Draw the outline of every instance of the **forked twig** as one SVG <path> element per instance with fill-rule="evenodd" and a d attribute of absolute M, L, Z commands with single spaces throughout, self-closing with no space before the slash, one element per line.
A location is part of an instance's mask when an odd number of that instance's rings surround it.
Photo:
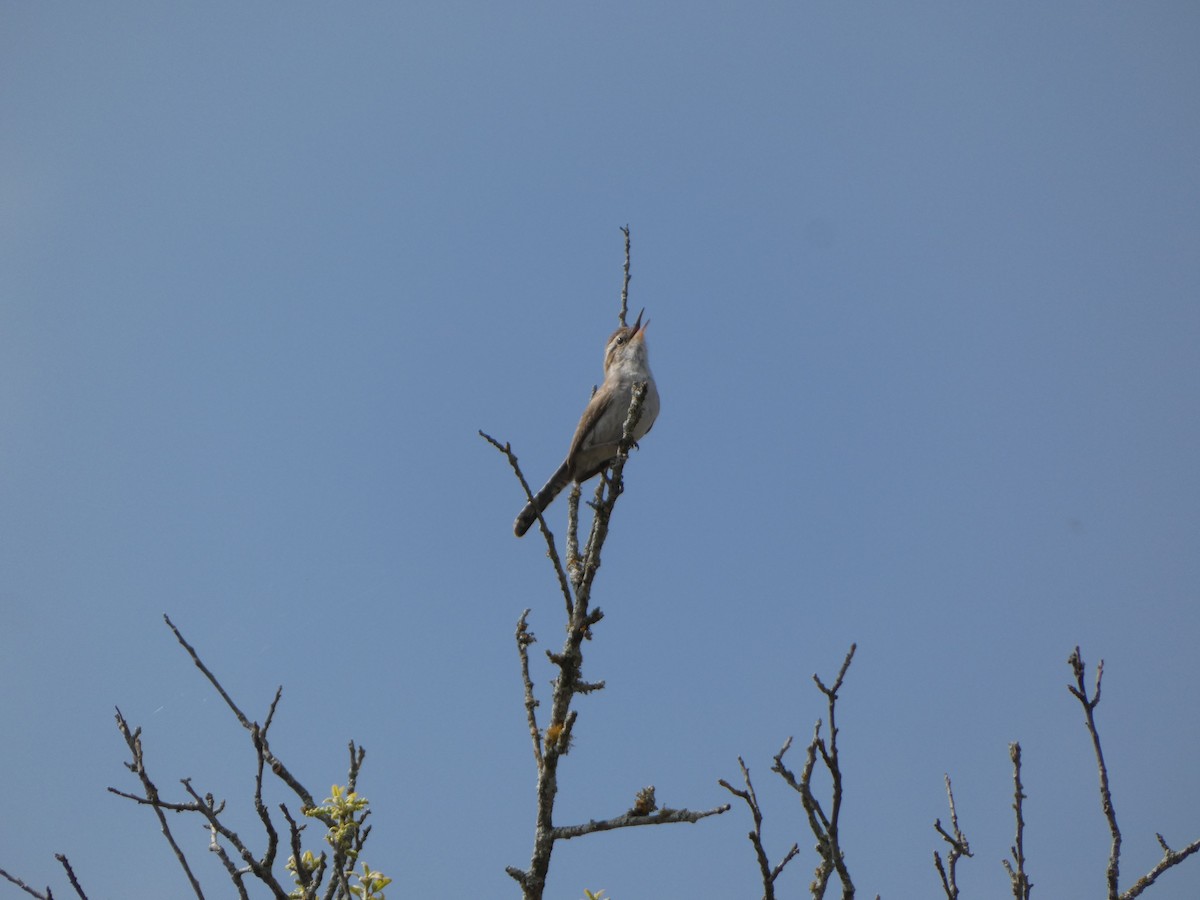
<path fill-rule="evenodd" d="M 799 852 L 798 844 L 794 843 L 777 865 L 771 866 L 762 841 L 762 813 L 744 760 L 739 755 L 738 760 L 746 789 L 736 789 L 722 778 L 718 783 L 732 794 L 741 798 L 750 809 L 754 825 L 753 830 L 746 835 L 754 848 L 763 885 L 763 900 L 774 900 L 775 896 L 774 884 L 786 866 Z"/>
<path fill-rule="evenodd" d="M 950 776 L 944 774 L 949 806 L 952 833 L 947 832 L 939 819 L 935 820 L 934 827 L 937 832 L 949 846 L 945 866 L 939 853 L 935 850 L 934 855 L 935 866 L 939 874 L 943 888 L 948 900 L 955 900 L 959 895 L 959 889 L 956 882 L 957 864 L 960 857 L 973 857 L 966 835 L 960 829 Z"/>
<path fill-rule="evenodd" d="M 812 831 L 817 840 L 817 850 L 820 858 L 810 890 L 814 898 L 823 897 L 831 877 L 836 872 L 842 885 L 842 897 L 847 900 L 854 897 L 855 890 L 840 843 L 839 823 L 843 796 L 843 781 L 838 754 L 836 716 L 837 697 L 856 650 L 856 644 L 852 644 L 831 687 L 827 687 L 815 673 L 812 678 L 826 698 L 829 727 L 829 743 L 820 734 L 822 723 L 819 719 L 814 728 L 813 737 L 808 746 L 804 765 L 799 780 L 782 761 L 793 741 L 790 736 L 775 757 L 772 770 L 781 776 L 788 785 L 798 792 Z M 829 773 L 832 781 L 830 808 L 828 813 L 813 793 L 811 783 L 818 759 Z"/>
<path fill-rule="evenodd" d="M 1089 698 L 1085 680 L 1085 666 L 1078 646 L 1068 658 L 1076 683 L 1067 687 L 1084 709 L 1086 727 L 1091 738 L 1097 763 L 1102 809 L 1109 826 L 1112 841 L 1106 872 L 1107 895 L 1110 900 L 1133 900 L 1155 882 L 1164 872 L 1200 851 L 1200 838 L 1179 851 L 1172 850 L 1160 834 L 1155 834 L 1163 851 L 1163 858 L 1123 894 L 1119 890 L 1119 868 L 1122 839 L 1111 794 L 1108 775 L 1095 720 L 1095 710 L 1100 701 L 1103 670 L 1103 659 L 1097 666 L 1094 694 Z"/>

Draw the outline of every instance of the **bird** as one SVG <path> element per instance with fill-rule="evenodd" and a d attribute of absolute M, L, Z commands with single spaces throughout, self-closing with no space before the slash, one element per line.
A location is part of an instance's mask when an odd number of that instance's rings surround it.
<path fill-rule="evenodd" d="M 514 534 L 521 538 L 547 507 L 570 482 L 583 483 L 598 474 L 616 457 L 635 384 L 647 383 L 641 416 L 631 436 L 635 443 L 649 433 L 659 413 L 661 400 L 649 365 L 645 334 L 649 319 L 642 323 L 643 308 L 633 325 L 619 327 L 607 340 L 604 361 L 604 381 L 592 396 L 580 419 L 564 461 L 534 497 L 521 511 L 514 523 Z"/>

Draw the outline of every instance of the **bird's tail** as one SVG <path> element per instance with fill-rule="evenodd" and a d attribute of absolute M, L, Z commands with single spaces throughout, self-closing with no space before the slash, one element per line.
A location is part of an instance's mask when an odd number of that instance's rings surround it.
<path fill-rule="evenodd" d="M 530 503 L 526 504 L 516 519 L 514 525 L 514 532 L 517 537 L 523 537 L 537 519 L 538 514 L 544 511 L 547 507 L 569 483 L 571 479 L 568 470 L 568 463 L 564 461 L 543 487 L 538 492 Z"/>

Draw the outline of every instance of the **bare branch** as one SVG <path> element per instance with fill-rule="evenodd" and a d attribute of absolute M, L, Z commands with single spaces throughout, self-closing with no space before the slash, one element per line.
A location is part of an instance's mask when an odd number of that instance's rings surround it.
<path fill-rule="evenodd" d="M 1012 743 L 1010 747 L 1010 755 L 1014 769 L 1014 801 L 1013 805 L 1016 821 L 1015 843 L 1011 850 L 1013 861 L 1003 860 L 1003 864 L 1009 876 L 1015 900 L 1028 900 L 1033 885 L 1025 871 L 1025 859 L 1023 843 L 1024 822 L 1023 815 L 1023 801 L 1026 797 L 1021 780 L 1021 749 L 1019 743 Z"/>
<path fill-rule="evenodd" d="M 1162 860 L 1148 873 L 1121 895 L 1121 900 L 1133 900 L 1156 881 L 1159 876 L 1172 867 L 1182 862 L 1190 856 L 1200 851 L 1200 840 L 1196 840 L 1180 851 L 1173 851 L 1166 843 L 1161 834 L 1155 834 L 1164 854 Z"/>
<path fill-rule="evenodd" d="M 207 821 L 210 828 L 210 848 L 220 856 L 235 883 L 244 894 L 244 889 L 241 883 L 242 870 L 238 869 L 226 854 L 218 838 L 222 838 L 234 848 L 249 872 L 251 872 L 271 890 L 278 900 L 287 900 L 287 892 L 276 880 L 271 872 L 255 855 L 237 833 L 220 821 L 219 815 L 223 805 L 216 804 L 211 793 L 202 797 L 192 785 L 190 778 L 185 778 L 180 780 L 185 790 L 193 799 L 198 810 Z"/>
<path fill-rule="evenodd" d="M 571 614 L 572 598 L 566 574 L 558 554 L 553 535 L 544 519 L 540 509 L 537 514 L 540 528 L 548 546 L 548 555 L 552 561 L 565 602 L 568 616 Z M 519 465 L 518 459 L 507 442 L 503 444 L 480 429 L 477 433 L 499 451 L 504 454 L 518 479 L 529 503 L 533 503 L 534 495 Z M 535 511 L 538 505 L 534 504 Z"/>
<path fill-rule="evenodd" d="M 210 839 L 209 850 L 215 854 L 227 873 L 238 894 L 239 900 L 249 900 L 249 895 L 245 883 L 245 877 L 247 870 L 238 867 L 225 848 L 218 839 L 218 832 L 216 828 L 210 826 Z"/>
<path fill-rule="evenodd" d="M 111 793 L 153 808 L 164 833 L 191 882 L 196 896 L 202 898 L 200 887 L 167 824 L 164 812 L 191 813 L 203 817 L 210 833 L 209 850 L 215 854 L 231 880 L 239 897 L 248 899 L 246 879 L 249 875 L 262 882 L 278 900 L 286 900 L 293 895 L 314 900 L 327 871 L 330 876 L 325 896 L 343 898 L 352 894 L 348 873 L 372 829 L 364 824 L 370 813 L 364 800 L 350 812 L 338 811 L 336 820 L 331 807 L 317 807 L 312 796 L 270 749 L 268 734 L 281 700 L 282 688 L 277 690 L 268 708 L 264 726 L 251 722 L 167 616 L 163 618 L 198 667 L 247 731 L 255 751 L 255 784 L 252 802 L 267 839 L 265 849 L 259 854 L 221 819 L 226 804 L 214 800 L 212 793 L 200 794 L 188 777 L 180 781 L 191 801 L 166 802 L 146 773 L 142 753 L 140 729 L 131 730 L 118 709 L 117 722 L 133 757 L 126 765 L 142 782 L 142 796 L 109 787 Z M 281 884 L 273 872 L 281 838 L 264 800 L 264 779 L 267 768 L 299 797 L 302 811 L 339 835 L 337 839 L 326 837 L 334 847 L 333 866 L 329 870 L 324 852 L 318 859 L 302 851 L 300 836 L 304 826 L 298 824 L 283 803 L 278 806 L 288 824 L 288 843 L 293 854 L 287 868 L 292 871 L 300 890 Z M 351 741 L 349 745 L 349 767 L 346 794 L 353 794 L 366 751 Z M 342 797 L 341 788 L 335 788 L 334 797 Z"/>
<path fill-rule="evenodd" d="M 577 591 L 582 575 L 581 560 L 578 541 L 579 504 L 581 496 L 581 488 L 578 483 L 572 482 L 567 503 L 568 518 L 567 522 L 566 565 L 573 588 Z M 570 613 L 568 609 L 568 618 Z"/>
<path fill-rule="evenodd" d="M 1160 834 L 1155 834 L 1163 851 L 1163 858 L 1123 894 L 1118 891 L 1119 866 L 1122 837 L 1118 826 L 1094 712 L 1100 701 L 1103 670 L 1103 660 L 1098 663 L 1093 696 L 1089 698 L 1085 680 L 1085 665 L 1078 645 L 1068 658 L 1075 680 L 1075 685 L 1068 685 L 1068 690 L 1080 702 L 1085 714 L 1085 723 L 1092 742 L 1098 770 L 1102 809 L 1109 826 L 1112 841 L 1106 876 L 1109 900 L 1132 900 L 1154 883 L 1162 873 L 1200 851 L 1200 840 L 1195 841 L 1180 851 L 1172 851 Z"/>
<path fill-rule="evenodd" d="M 751 812 L 754 828 L 747 836 L 754 848 L 759 867 L 764 889 L 763 900 L 775 900 L 774 883 L 785 867 L 799 852 L 798 845 L 794 843 L 782 859 L 775 867 L 771 867 L 762 842 L 762 815 L 748 770 L 740 755 L 738 759 L 746 789 L 736 789 L 723 779 L 717 783 L 745 801 Z"/>
<path fill-rule="evenodd" d="M 357 789 L 357 779 L 360 773 L 366 754 L 365 748 L 361 746 L 357 746 L 352 739 L 348 744 L 350 762 L 347 777 L 347 792 L 355 792 Z"/>
<path fill-rule="evenodd" d="M 637 815 L 631 812 L 610 819 L 599 821 L 593 820 L 581 825 L 557 827 L 553 829 L 553 839 L 558 840 L 565 840 L 593 833 L 612 830 L 619 828 L 678 823 L 694 823 L 710 816 L 722 814 L 730 809 L 729 803 L 718 807 L 702 811 L 677 810 L 664 808 L 648 815 Z"/>
<path fill-rule="evenodd" d="M 626 324 L 626 319 L 628 308 L 628 297 L 631 274 L 631 239 L 629 225 L 620 228 L 624 236 L 624 256 L 623 281 L 621 295 L 621 304 L 619 316 L 619 323 L 623 328 Z"/>
<path fill-rule="evenodd" d="M 528 646 L 536 641 L 534 634 L 528 629 L 527 620 L 531 610 L 526 608 L 518 620 L 516 632 L 516 640 L 518 648 L 524 692 L 524 704 L 536 763 L 539 770 L 542 766 L 541 738 L 536 715 L 536 708 L 540 705 L 535 695 L 534 686 L 530 675 L 528 653 Z"/>
<path fill-rule="evenodd" d="M 262 797 L 264 762 L 264 745 L 266 726 L 260 730 L 257 725 L 250 731 L 256 754 L 256 766 L 255 789 L 253 800 L 255 808 L 263 825 L 267 836 L 268 844 L 263 860 L 266 868 L 270 869 L 273 865 L 278 845 L 278 835 Z M 271 706 L 267 721 L 270 722 L 280 695 L 278 690 L 275 699 Z"/>
<path fill-rule="evenodd" d="M 256 727 L 237 706 L 214 675 L 200 659 L 192 646 L 187 642 L 168 616 L 164 615 L 164 620 L 197 666 L 234 713 L 238 720 L 247 731 L 253 732 Z M 311 794 L 291 773 L 282 762 L 272 753 L 264 734 L 262 738 L 264 760 L 275 775 L 297 794 L 306 809 L 315 808 L 316 804 Z M 326 817 L 321 820 L 328 826 L 332 826 L 332 821 Z"/>
<path fill-rule="evenodd" d="M 829 723 L 829 744 L 820 736 L 821 720 L 817 721 L 806 755 L 805 764 L 799 779 L 783 764 L 783 758 L 793 742 L 790 736 L 775 758 L 772 770 L 781 776 L 788 785 L 798 792 L 812 831 L 817 840 L 817 850 L 820 858 L 810 890 L 814 898 L 823 897 L 830 877 L 836 872 L 842 885 L 842 897 L 847 900 L 854 896 L 855 889 L 844 859 L 844 852 L 840 846 L 839 829 L 840 812 L 843 796 L 843 783 L 838 756 L 836 717 L 837 696 L 856 650 L 856 645 L 852 644 L 831 687 L 827 687 L 816 674 L 812 679 L 826 697 Z M 828 815 L 811 790 L 811 781 L 818 757 L 829 773 L 832 781 L 830 809 Z"/>
<path fill-rule="evenodd" d="M 160 825 L 160 829 L 184 872 L 195 895 L 202 900 L 204 896 L 199 883 L 191 869 L 185 854 L 173 836 L 163 810 L 182 811 L 190 811 L 190 805 L 183 807 L 162 802 L 157 788 L 146 772 L 141 741 L 141 728 L 132 731 L 118 707 L 115 716 L 118 728 L 127 745 L 131 755 L 131 762 L 125 764 L 128 769 L 139 778 L 143 786 L 144 798 L 119 791 L 111 787 L 107 790 L 115 794 L 152 806 Z"/>
<path fill-rule="evenodd" d="M 1111 833 L 1111 850 L 1106 871 L 1107 895 L 1110 900 L 1119 900 L 1119 868 L 1122 837 L 1118 824 L 1109 786 L 1109 779 L 1094 715 L 1095 710 L 1100 700 L 1100 692 L 1103 669 L 1103 660 L 1097 667 L 1094 698 L 1089 699 L 1084 681 L 1085 667 L 1078 646 L 1067 659 L 1076 680 L 1076 685 L 1067 688 L 1079 701 L 1084 709 L 1086 726 L 1092 741 L 1098 769 L 1102 808 Z"/>
<path fill-rule="evenodd" d="M 973 856 L 966 837 L 960 829 L 950 776 L 946 773 L 945 780 L 950 812 L 952 834 L 947 832 L 939 819 L 935 821 L 934 827 L 937 832 L 950 847 L 947 856 L 947 862 L 944 867 L 938 851 L 934 852 L 935 866 L 939 874 L 945 894 L 949 900 L 955 900 L 960 895 L 956 880 L 956 869 L 959 858 Z"/>
<path fill-rule="evenodd" d="M 40 900 L 53 900 L 53 894 L 49 886 L 47 886 L 44 893 L 38 891 L 30 886 L 20 878 L 12 875 L 3 869 L 0 869 L 0 877 L 2 877 L 26 893 Z"/>
<path fill-rule="evenodd" d="M 55 857 L 63 867 L 70 883 L 77 896 L 81 900 L 87 900 L 87 897 L 79 883 L 67 857 L 63 854 L 55 854 Z"/>
<path fill-rule="evenodd" d="M 242 726 L 249 731 L 253 728 L 252 724 L 228 694 L 213 674 L 202 661 L 192 646 L 187 642 L 168 616 L 164 614 L 164 620 L 175 636 L 177 640 L 189 655 L 196 666 L 204 675 L 235 715 Z"/>

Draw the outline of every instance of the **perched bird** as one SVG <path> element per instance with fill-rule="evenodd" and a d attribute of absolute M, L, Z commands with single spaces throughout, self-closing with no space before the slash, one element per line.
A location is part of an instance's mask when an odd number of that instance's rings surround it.
<path fill-rule="evenodd" d="M 524 535 L 542 512 L 570 482 L 583 483 L 597 474 L 616 456 L 630 404 L 633 386 L 644 381 L 647 387 L 640 418 L 632 436 L 636 442 L 651 430 L 659 411 L 659 396 L 649 362 L 644 333 L 649 321 L 642 323 L 643 310 L 633 325 L 619 328 L 607 340 L 604 362 L 604 382 L 595 392 L 583 413 L 564 461 L 515 520 L 514 533 L 519 537 Z"/>

